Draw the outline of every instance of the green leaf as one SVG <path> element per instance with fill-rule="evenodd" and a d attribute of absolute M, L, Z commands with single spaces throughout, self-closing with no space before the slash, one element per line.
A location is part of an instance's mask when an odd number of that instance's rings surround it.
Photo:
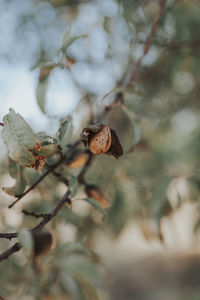
<path fill-rule="evenodd" d="M 77 40 L 81 38 L 86 38 L 87 36 L 86 34 L 78 35 L 79 36 L 70 37 L 70 30 L 69 30 L 65 32 L 63 39 L 63 44 L 62 46 L 58 51 L 59 54 L 61 52 L 66 53 L 67 48 L 73 43 Z"/>
<path fill-rule="evenodd" d="M 166 201 L 167 195 L 167 189 L 171 180 L 171 177 L 167 176 L 165 176 L 160 179 L 160 180 L 157 181 L 154 189 L 150 200 L 149 202 L 151 211 L 154 217 L 159 220 L 162 216 L 163 207 Z"/>
<path fill-rule="evenodd" d="M 134 126 L 133 124 L 134 128 L 134 141 L 133 145 L 136 145 L 141 139 L 142 133 L 141 124 L 140 126 L 140 121 L 138 119 L 134 118 Z"/>
<path fill-rule="evenodd" d="M 124 110 L 126 114 L 129 119 L 129 120 L 133 127 L 133 134 L 134 132 L 133 136 L 134 136 L 132 145 L 131 145 L 130 149 L 140 141 L 142 137 L 142 129 L 140 123 L 140 121 L 133 111 L 129 110 L 126 106 L 121 106 L 123 110 Z"/>
<path fill-rule="evenodd" d="M 22 247 L 27 250 L 27 251 L 31 253 L 33 250 L 33 242 L 32 235 L 30 231 L 24 228 L 20 229 L 20 230 L 18 234 L 19 241 Z"/>
<path fill-rule="evenodd" d="M 61 123 L 58 131 L 58 140 L 61 142 L 64 136 L 69 128 L 70 124 L 69 120 L 65 120 L 65 121 Z"/>
<path fill-rule="evenodd" d="M 115 194 L 111 208 L 108 210 L 108 214 L 107 221 L 111 227 L 115 235 L 119 235 L 120 233 L 123 229 L 126 223 L 127 219 L 127 212 L 124 199 L 124 196 L 121 190 L 120 189 L 116 189 Z"/>
<path fill-rule="evenodd" d="M 92 198 L 86 198 L 82 199 L 82 200 L 90 204 L 91 205 L 103 214 L 103 215 L 105 218 L 107 214 L 106 213 L 106 212 L 96 200 Z"/>
<path fill-rule="evenodd" d="M 67 206 L 63 206 L 65 207 L 61 210 L 60 215 L 61 216 L 62 216 L 65 221 L 65 222 L 70 223 L 77 227 L 77 228 L 81 228 L 82 226 L 82 217 L 81 217 L 73 212 L 72 212 L 71 208 L 70 210 Z"/>
<path fill-rule="evenodd" d="M 53 138 L 54 137 L 49 136 L 44 132 L 40 132 L 36 134 L 39 139 L 42 147 L 42 149 L 38 152 L 42 155 L 46 157 L 50 157 L 59 152 L 59 145 L 57 139 Z"/>
<path fill-rule="evenodd" d="M 70 194 L 70 198 L 76 197 L 74 196 L 76 195 L 78 191 L 79 185 L 77 178 L 75 176 L 71 175 L 68 182 L 68 190 Z"/>
<path fill-rule="evenodd" d="M 25 120 L 10 107 L 9 113 L 3 118 L 4 126 L 2 132 L 2 138 L 8 149 L 9 157 L 18 163 L 23 166 L 32 166 L 35 162 L 35 157 L 33 151 L 32 151 L 37 143 L 39 143 L 39 140 Z"/>
<path fill-rule="evenodd" d="M 11 176 L 16 179 L 16 182 L 14 186 L 12 187 L 3 187 L 2 190 L 6 193 L 12 196 L 14 196 L 16 197 L 23 193 L 26 187 L 27 183 L 27 181 L 24 174 L 25 169 L 22 167 L 18 165 L 13 161 L 11 161 L 11 167 L 10 174 L 12 174 Z"/>
<path fill-rule="evenodd" d="M 13 160 L 9 158 L 9 163 L 8 167 L 9 173 L 12 178 L 16 179 L 18 174 L 18 164 Z"/>
<path fill-rule="evenodd" d="M 70 257 L 64 257 L 66 256 L 61 257 L 57 263 L 61 268 L 73 277 L 76 276 L 80 276 L 87 280 L 98 284 L 102 279 L 102 271 L 101 265 L 94 262 L 89 257 L 82 254 L 74 253 L 76 254 L 71 254 Z"/>
<path fill-rule="evenodd" d="M 45 114 L 45 108 L 46 92 L 48 87 L 49 77 L 50 73 L 46 78 L 42 80 L 38 80 L 38 82 L 36 92 L 36 96 L 37 102 L 42 112 Z"/>
<path fill-rule="evenodd" d="M 103 26 L 104 29 L 108 34 L 110 30 L 110 22 L 111 18 L 107 16 L 104 17 Z"/>
<path fill-rule="evenodd" d="M 87 247 L 80 242 L 69 242 L 71 243 L 66 243 L 62 245 L 56 249 L 56 255 L 68 255 L 76 253 L 82 253 L 87 255 L 93 259 L 93 260 L 98 261 L 99 259 L 99 257 L 92 251 Z"/>
<path fill-rule="evenodd" d="M 82 288 L 86 295 L 88 300 L 100 300 L 99 296 L 97 294 L 96 290 L 93 285 L 90 284 L 89 281 L 86 280 L 81 277 L 81 276 L 76 275 L 74 276 L 73 277 L 79 285 Z"/>

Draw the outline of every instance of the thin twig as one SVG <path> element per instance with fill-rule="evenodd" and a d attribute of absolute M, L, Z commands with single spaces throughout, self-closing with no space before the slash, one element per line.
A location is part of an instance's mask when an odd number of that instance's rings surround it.
<path fill-rule="evenodd" d="M 32 216 L 36 218 L 44 218 L 49 214 L 45 214 L 41 213 L 43 214 L 38 214 L 33 212 L 29 212 L 25 210 L 22 210 L 22 213 L 27 216 Z"/>
<path fill-rule="evenodd" d="M 54 218 L 64 205 L 66 203 L 70 202 L 69 196 L 69 192 L 66 192 L 64 195 L 54 208 L 48 214 L 44 214 L 42 218 L 43 218 L 41 222 L 39 223 L 31 230 L 32 232 L 41 231 L 47 223 L 48 223 Z M 19 243 L 15 243 L 13 246 L 1 254 L 0 255 L 0 261 L 7 259 L 8 257 L 14 253 L 19 251 L 21 249 L 21 245 Z M 16 237 L 17 237 L 17 233 L 13 233 L 9 235 L 12 235 Z"/>
<path fill-rule="evenodd" d="M 50 170 L 46 170 L 31 186 L 23 193 L 13 202 L 7 207 L 10 208 L 11 208 L 18 202 L 27 194 L 37 186 L 51 171 Z"/>
<path fill-rule="evenodd" d="M 0 121 L 0 126 L 4 127 L 3 126 L 5 125 L 1 122 Z"/>
<path fill-rule="evenodd" d="M 0 238 L 3 238 L 11 240 L 12 239 L 17 237 L 17 233 L 0 233 Z"/>
<path fill-rule="evenodd" d="M 157 31 L 159 22 L 160 20 L 165 7 L 166 1 L 167 0 L 161 0 L 159 4 L 159 8 L 158 13 L 152 25 L 152 27 L 149 35 L 145 43 L 142 55 L 140 56 L 135 65 L 133 69 L 130 73 L 128 73 L 124 80 L 122 84 L 122 87 L 126 88 L 135 77 L 137 73 L 142 61 L 144 57 L 149 51 L 150 47 L 151 47 L 153 38 Z"/>
<path fill-rule="evenodd" d="M 0 261 L 2 261 L 6 259 L 11 255 L 16 252 L 18 252 L 21 248 L 20 244 L 18 242 L 16 243 L 10 248 L 4 252 L 0 255 Z"/>

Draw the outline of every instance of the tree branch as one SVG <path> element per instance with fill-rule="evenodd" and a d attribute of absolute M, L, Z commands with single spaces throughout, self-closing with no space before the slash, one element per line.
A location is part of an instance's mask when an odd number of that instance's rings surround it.
<path fill-rule="evenodd" d="M 12 239 L 17 237 L 17 233 L 0 233 L 0 238 L 3 238 L 11 240 Z"/>
<path fill-rule="evenodd" d="M 40 218 L 42 215 L 42 221 L 40 222 L 31 230 L 32 232 L 41 231 L 47 223 L 48 223 L 54 218 L 64 205 L 66 203 L 71 202 L 71 201 L 68 196 L 69 196 L 68 190 L 57 204 L 50 212 L 46 214 L 40 215 Z M 21 249 L 21 245 L 19 243 L 15 243 L 13 246 L 1 254 L 0 255 L 0 261 L 2 261 L 6 259 L 11 255 L 16 252 L 17 252 Z M 12 239 L 11 238 L 17 237 L 18 233 L 9 233 L 7 234 L 0 234 L 2 235 L 1 237 Z M 28 214 L 29 215 L 33 215 L 32 213 Z M 37 214 L 34 214 L 34 218 L 36 215 Z M 38 214 L 37 217 L 39 217 L 39 216 Z M 9 237 L 7 236 L 10 235 Z"/>
<path fill-rule="evenodd" d="M 4 127 L 3 126 L 5 125 L 1 122 L 0 121 L 0 126 Z"/>
<path fill-rule="evenodd" d="M 153 38 L 157 31 L 159 22 L 160 20 L 166 4 L 166 0 L 160 0 L 158 13 L 152 25 L 152 27 L 149 35 L 145 43 L 142 55 L 140 56 L 135 65 L 133 69 L 133 70 L 130 71 L 125 78 L 122 84 L 122 87 L 126 88 L 135 77 L 137 73 L 142 61 L 144 57 L 149 51 L 150 47 L 151 47 Z"/>
<path fill-rule="evenodd" d="M 2 261 L 6 259 L 11 255 L 16 252 L 18 252 L 21 248 L 20 244 L 18 242 L 16 243 L 10 248 L 1 254 L 0 255 L 0 261 Z"/>

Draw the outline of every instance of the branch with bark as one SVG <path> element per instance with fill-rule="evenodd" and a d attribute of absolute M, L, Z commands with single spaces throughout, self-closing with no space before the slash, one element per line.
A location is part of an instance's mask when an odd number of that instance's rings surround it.
<path fill-rule="evenodd" d="M 126 87 L 134 80 L 137 73 L 140 67 L 142 61 L 145 56 L 146 56 L 150 49 L 153 41 L 153 39 L 158 29 L 158 26 L 161 19 L 162 14 L 163 14 L 166 3 L 166 0 L 162 0 L 159 2 L 159 6 L 158 13 L 152 25 L 151 30 L 147 39 L 144 45 L 143 53 L 142 54 L 139 58 L 135 64 L 133 69 L 131 68 L 130 72 L 126 75 L 122 84 L 123 89 L 124 88 Z"/>
<path fill-rule="evenodd" d="M 33 216 L 37 218 L 42 217 L 42 220 L 30 231 L 34 232 L 38 232 L 42 230 L 45 226 L 48 223 L 55 217 L 64 205 L 65 204 L 71 202 L 70 198 L 69 197 L 69 192 L 67 191 L 61 199 L 56 205 L 49 213 L 41 215 L 37 215 L 33 213 L 28 213 L 26 212 L 25 214 Z M 17 242 L 11 247 L 0 255 L 0 261 L 7 259 L 8 257 L 14 253 L 19 251 L 21 249 L 21 245 Z M 0 234 L 0 237 L 9 239 L 16 238 L 18 234 L 19 233 L 7 233 L 5 234 Z"/>

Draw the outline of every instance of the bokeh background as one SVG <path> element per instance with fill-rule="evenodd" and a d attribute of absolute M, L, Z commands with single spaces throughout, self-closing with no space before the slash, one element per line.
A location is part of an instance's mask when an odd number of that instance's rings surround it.
<path fill-rule="evenodd" d="M 101 257 L 101 275 L 81 257 L 70 256 L 62 270 L 63 260 L 52 250 L 53 261 L 60 260 L 60 265 L 44 259 L 44 269 L 57 278 L 45 291 L 41 299 L 88 299 L 69 278 L 68 271 L 76 269 L 95 285 L 100 299 L 163 299 L 199 299 L 198 277 L 200 272 L 198 263 L 200 214 L 199 200 L 200 178 L 199 166 L 200 134 L 199 108 L 200 64 L 199 56 L 200 38 L 200 8 L 198 0 L 168 0 L 149 51 L 142 61 L 134 81 L 126 89 L 121 89 L 121 83 L 143 53 L 144 45 L 159 10 L 159 1 L 147 0 L 51 0 L 47 1 L 31 0 L 0 0 L 0 121 L 11 107 L 21 114 L 35 132 L 44 131 L 51 135 L 56 135 L 60 121 L 71 115 L 74 132 L 64 140 L 63 149 L 78 138 L 84 126 L 99 119 L 106 105 L 111 104 L 117 93 L 122 95 L 122 105 L 113 108 L 100 120 L 115 129 L 120 138 L 125 154 L 118 160 L 108 156 L 98 156 L 86 175 L 88 183 L 99 185 L 107 194 L 112 204 L 106 220 L 102 221 L 101 215 L 80 199 L 85 196 L 81 186 L 70 211 L 67 207 L 48 227 L 55 236 L 54 248 L 68 242 L 81 241 Z M 66 187 L 51 175 L 12 210 L 7 209 L 13 198 L 0 191 L 0 224 L 1 232 L 18 231 L 21 227 L 30 228 L 37 224 L 35 220 L 20 213 L 23 208 L 46 213 L 61 197 Z M 31 280 L 34 275 L 24 253 L 20 252 L 1 264 L 0 295 L 6 299 L 36 299 L 36 282 Z M 0 183 L 1 187 L 12 185 L 14 181 L 8 173 L 7 150 L 0 138 Z M 79 173 L 62 166 L 59 171 L 65 176 Z M 3 252 L 13 241 L 1 240 L 0 248 Z M 31 182 L 38 176 L 37 172 L 27 170 Z"/>

